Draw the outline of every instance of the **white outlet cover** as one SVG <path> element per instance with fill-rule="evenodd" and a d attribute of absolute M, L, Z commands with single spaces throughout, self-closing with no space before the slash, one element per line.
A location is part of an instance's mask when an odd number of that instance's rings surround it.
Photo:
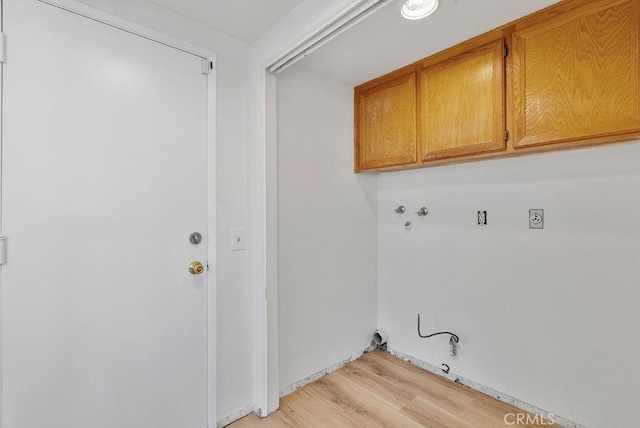
<path fill-rule="evenodd" d="M 487 211 L 477 211 L 477 221 L 478 225 L 487 225 Z"/>
<path fill-rule="evenodd" d="M 529 209 L 529 225 L 530 229 L 544 229 L 544 209 Z"/>
<path fill-rule="evenodd" d="M 231 250 L 236 251 L 245 250 L 245 228 L 232 228 L 231 231 Z"/>

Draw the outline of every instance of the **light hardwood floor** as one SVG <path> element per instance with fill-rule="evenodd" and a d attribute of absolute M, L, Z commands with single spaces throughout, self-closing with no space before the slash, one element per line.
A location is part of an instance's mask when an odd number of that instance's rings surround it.
<path fill-rule="evenodd" d="M 523 411 L 403 361 L 384 352 L 376 351 L 364 355 L 348 365 L 281 399 L 280 409 L 262 420 L 252 414 L 228 426 L 232 428 L 261 427 L 368 427 L 408 428 L 413 427 L 469 427 L 476 428 L 556 426 L 547 421 L 536 424 L 515 424 L 517 414 L 525 414 Z M 509 417 L 505 420 L 506 414 L 515 414 Z"/>

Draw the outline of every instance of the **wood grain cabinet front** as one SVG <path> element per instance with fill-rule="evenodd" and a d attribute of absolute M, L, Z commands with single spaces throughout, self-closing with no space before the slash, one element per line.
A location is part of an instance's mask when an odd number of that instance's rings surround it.
<path fill-rule="evenodd" d="M 356 172 L 381 168 L 408 165 L 416 163 L 416 80 L 414 71 L 410 70 L 392 74 L 356 88 L 355 93 L 355 168 Z"/>
<path fill-rule="evenodd" d="M 421 162 L 428 162 L 433 160 L 505 150 L 505 90 L 504 39 L 501 37 L 496 40 L 425 67 L 418 72 L 418 137 Z"/>
<path fill-rule="evenodd" d="M 626 134 L 637 134 L 640 129 L 640 21 L 639 0 L 575 0 L 561 3 L 556 7 L 516 22 L 516 30 L 512 36 L 512 77 L 511 88 L 514 140 L 514 149 L 562 143 L 577 145 L 587 142 L 599 142 L 617 140 Z"/>
<path fill-rule="evenodd" d="M 565 0 L 357 87 L 355 91 L 356 143 L 356 171 L 382 171 L 517 155 L 631 140 L 640 136 L 640 0 Z"/>

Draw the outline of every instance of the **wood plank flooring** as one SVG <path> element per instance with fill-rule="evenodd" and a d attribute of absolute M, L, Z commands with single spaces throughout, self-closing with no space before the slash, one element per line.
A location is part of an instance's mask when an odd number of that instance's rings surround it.
<path fill-rule="evenodd" d="M 272 427 L 310 428 L 325 427 L 384 427 L 395 428 L 428 427 L 447 427 L 490 428 L 514 426 L 519 427 L 554 426 L 549 421 L 535 420 L 538 424 L 515 423 L 515 416 L 509 416 L 506 423 L 504 417 L 508 414 L 526 414 L 523 411 L 403 361 L 384 352 L 376 351 L 364 355 L 348 365 L 281 399 L 280 409 L 263 420 L 252 414 L 231 424 L 229 428 Z"/>

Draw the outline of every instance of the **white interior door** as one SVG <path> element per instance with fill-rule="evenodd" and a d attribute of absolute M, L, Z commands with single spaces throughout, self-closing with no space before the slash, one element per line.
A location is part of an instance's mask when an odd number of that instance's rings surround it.
<path fill-rule="evenodd" d="M 2 180 L 2 229 L 8 237 L 8 263 L 2 267 L 2 427 L 7 428 L 162 428 L 204 428 L 207 423 L 207 274 L 189 274 L 188 265 L 193 261 L 207 262 L 207 77 L 201 73 L 201 58 L 34 0 L 3 0 L 8 59 L 4 69 Z M 189 242 L 190 232 L 201 232 L 204 241 L 197 246 Z"/>

